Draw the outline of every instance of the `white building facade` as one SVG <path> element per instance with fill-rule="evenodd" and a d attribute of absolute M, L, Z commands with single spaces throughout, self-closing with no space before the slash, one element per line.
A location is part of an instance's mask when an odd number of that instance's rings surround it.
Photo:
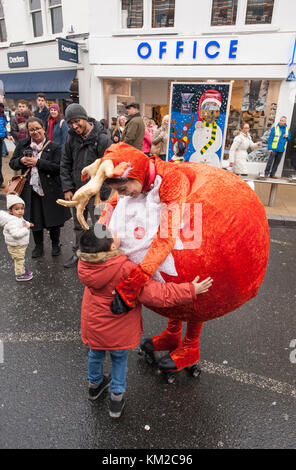
<path fill-rule="evenodd" d="M 85 73 L 88 69 L 88 58 L 87 39 L 89 35 L 89 16 L 88 1 L 84 0 L 85 9 L 78 6 L 83 2 L 68 0 L 1 0 L 0 5 L 0 80 L 4 83 L 5 104 L 9 106 L 15 105 L 20 98 L 26 99 L 34 106 L 37 92 L 45 92 L 49 101 L 58 101 L 64 109 L 68 101 L 78 100 L 80 78 L 84 79 Z M 59 38 L 67 38 L 76 43 L 77 51 L 70 47 L 72 43 L 61 45 L 57 42 Z M 60 60 L 59 47 L 71 52 L 65 60 Z M 82 90 L 86 90 L 88 84 L 82 84 Z"/>
<path fill-rule="evenodd" d="M 233 81 L 231 107 L 225 151 L 226 155 L 235 133 L 243 119 L 250 123 L 254 140 L 260 140 L 267 130 L 283 115 L 287 116 L 290 125 L 296 127 L 294 110 L 296 91 L 296 81 L 287 81 L 288 76 L 294 71 L 296 34 L 295 30 L 296 2 L 283 0 L 98 0 L 2 0 L 0 12 L 0 78 L 8 74 L 44 72 L 73 72 L 73 83 L 70 90 L 58 91 L 49 87 L 51 99 L 78 100 L 93 117 L 110 119 L 124 111 L 124 103 L 133 101 L 140 102 L 142 114 L 154 118 L 159 124 L 163 115 L 169 112 L 170 83 L 174 81 Z M 78 63 L 60 60 L 57 40 L 60 36 L 78 43 Z M 17 63 L 18 68 L 12 68 L 8 61 L 8 54 L 27 52 L 28 64 Z M 263 162 L 256 158 L 251 162 L 250 172 L 261 171 L 264 166 Z M 5 98 L 20 96 L 7 83 Z M 61 73 L 61 82 L 65 80 L 64 88 L 70 85 L 71 73 L 66 80 Z M 43 91 L 49 94 L 43 82 L 39 89 L 31 92 Z M 3 32 L 3 20 L 7 28 Z"/>

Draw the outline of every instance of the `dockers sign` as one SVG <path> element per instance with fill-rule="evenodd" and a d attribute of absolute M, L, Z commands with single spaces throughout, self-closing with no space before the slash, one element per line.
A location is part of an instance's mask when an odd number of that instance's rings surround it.
<path fill-rule="evenodd" d="M 73 41 L 71 41 L 59 38 L 58 41 L 59 59 L 62 60 L 70 62 L 78 63 L 78 44 Z"/>
<path fill-rule="evenodd" d="M 28 58 L 27 51 L 21 51 L 23 52 L 18 52 L 8 53 L 7 56 L 8 60 L 8 64 L 9 68 L 16 68 L 27 67 L 29 66 L 28 62 Z"/>

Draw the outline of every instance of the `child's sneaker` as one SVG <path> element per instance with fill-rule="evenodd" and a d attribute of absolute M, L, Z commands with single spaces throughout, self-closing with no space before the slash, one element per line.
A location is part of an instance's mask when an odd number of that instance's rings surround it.
<path fill-rule="evenodd" d="M 16 277 L 16 281 L 28 281 L 32 279 L 33 277 L 33 275 L 31 271 L 26 271 L 25 273 L 21 275 L 17 275 Z"/>
<path fill-rule="evenodd" d="M 103 392 L 109 385 L 111 378 L 110 376 L 104 376 L 102 381 L 97 387 L 93 385 L 90 384 L 88 389 L 89 393 L 89 399 L 92 400 L 96 400 Z"/>
<path fill-rule="evenodd" d="M 115 418 L 119 418 L 125 405 L 125 401 L 123 396 L 123 392 L 122 394 L 114 395 L 116 394 L 111 393 L 110 401 L 109 412 L 110 417 Z"/>

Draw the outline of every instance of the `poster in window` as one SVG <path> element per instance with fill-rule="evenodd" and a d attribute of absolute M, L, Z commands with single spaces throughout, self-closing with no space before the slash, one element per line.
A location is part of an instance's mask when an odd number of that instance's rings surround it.
<path fill-rule="evenodd" d="M 170 115 L 171 115 L 170 129 L 168 143 L 168 161 L 184 161 L 202 163 L 207 163 L 220 168 L 224 147 L 231 96 L 232 82 L 226 83 L 199 83 L 191 82 L 181 83 L 173 82 L 171 86 Z"/>

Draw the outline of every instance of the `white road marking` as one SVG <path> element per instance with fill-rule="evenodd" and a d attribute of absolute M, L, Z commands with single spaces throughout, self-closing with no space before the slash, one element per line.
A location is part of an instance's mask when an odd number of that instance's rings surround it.
<path fill-rule="evenodd" d="M 3 341 L 0 341 L 0 364 L 4 363 L 4 346 Z"/>
<path fill-rule="evenodd" d="M 74 331 L 70 331 L 66 332 L 55 332 L 51 333 L 47 332 L 43 333 L 12 333 L 0 334 L 0 339 L 3 343 L 32 342 L 44 342 L 63 341 L 67 342 L 68 341 L 75 341 L 81 339 L 80 332 Z"/>
<path fill-rule="evenodd" d="M 258 375 L 253 373 L 247 373 L 240 370 L 231 367 L 212 363 L 204 360 L 199 362 L 203 372 L 205 372 L 216 375 L 229 377 L 238 382 L 243 383 L 247 385 L 253 385 L 259 388 L 271 391 L 279 394 L 286 395 L 291 397 L 296 398 L 296 388 L 291 385 L 287 383 L 278 381 L 267 377 Z"/>
<path fill-rule="evenodd" d="M 221 364 L 216 364 L 202 359 L 199 364 L 203 372 L 220 376 L 228 377 L 237 382 L 254 386 L 263 390 L 267 390 L 294 398 L 296 398 L 296 388 L 290 384 L 252 373 L 248 373 L 230 366 Z M 41 333 L 12 333 L 0 334 L 0 363 L 1 361 L 1 346 L 2 348 L 2 356 L 3 358 L 4 343 L 35 342 L 56 342 L 81 341 L 80 331 L 69 331 L 67 332 Z M 138 351 L 137 347 L 134 351 Z"/>
<path fill-rule="evenodd" d="M 296 245 L 291 242 L 279 241 L 280 240 L 271 239 L 270 241 L 273 243 L 278 244 L 284 246 L 293 246 Z"/>

